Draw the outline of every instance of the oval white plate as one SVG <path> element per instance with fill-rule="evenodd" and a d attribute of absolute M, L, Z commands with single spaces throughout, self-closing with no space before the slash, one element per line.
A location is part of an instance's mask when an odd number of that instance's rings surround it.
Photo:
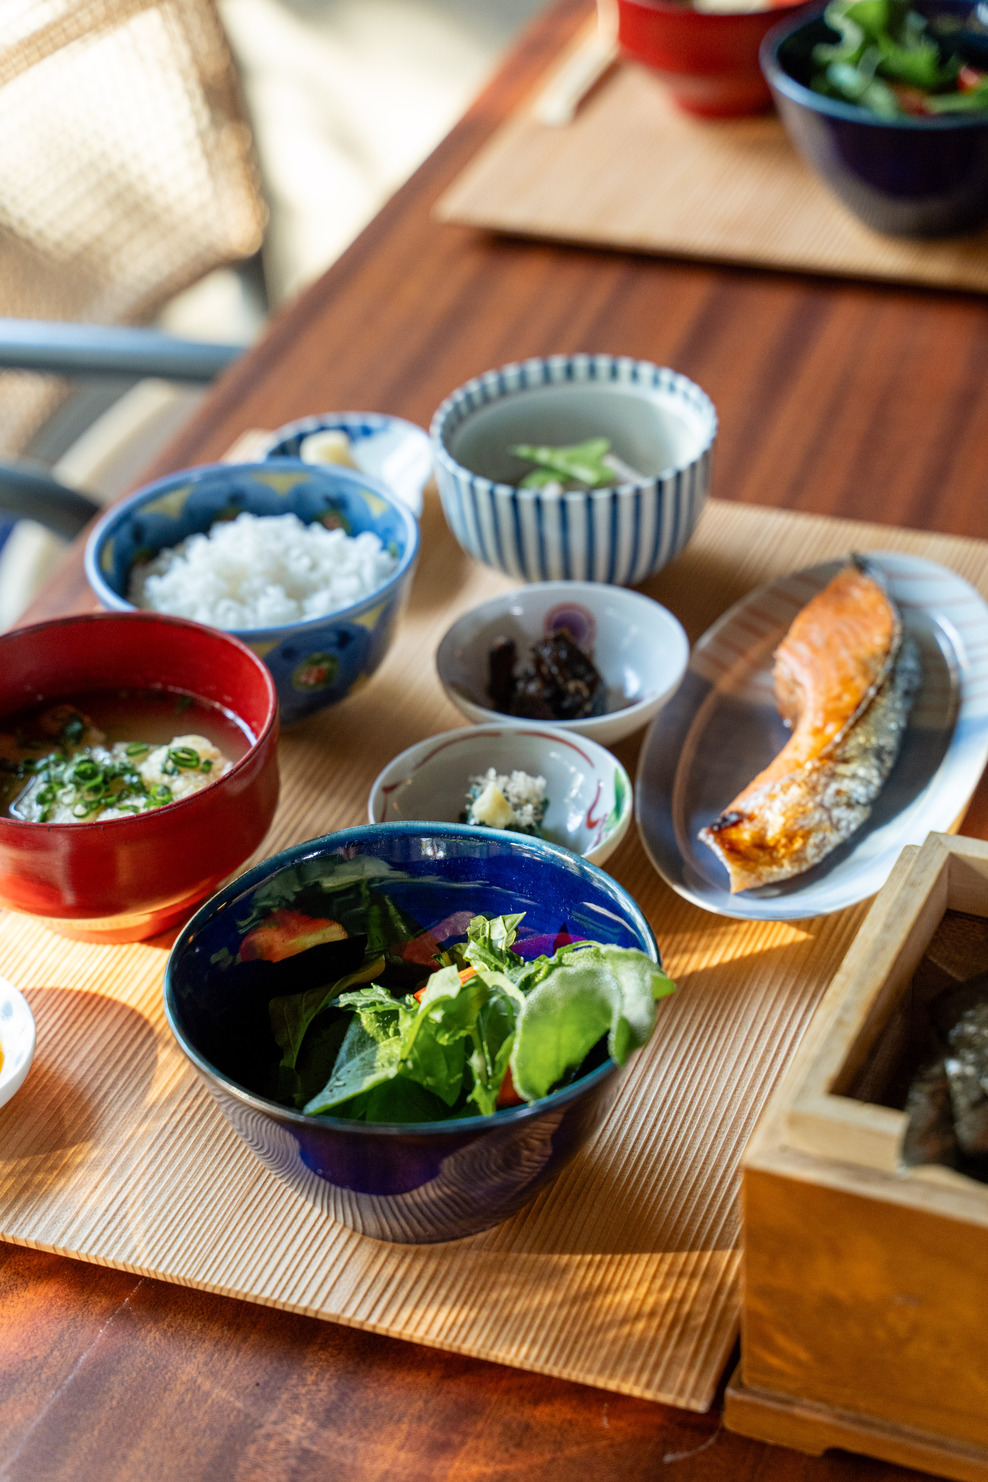
<path fill-rule="evenodd" d="M 788 734 L 776 709 L 771 677 L 772 654 L 798 612 L 844 563 L 840 559 L 802 570 L 749 594 L 722 616 L 695 645 L 684 682 L 645 736 L 636 782 L 637 820 L 643 841 L 656 870 L 680 895 L 717 914 L 745 919 L 796 920 L 831 913 L 870 897 L 882 886 L 903 846 L 921 843 L 929 831 L 948 831 L 958 823 L 988 760 L 988 606 L 976 590 L 951 570 L 925 559 L 894 552 L 866 552 L 884 573 L 922 658 L 922 677 L 899 758 L 866 824 L 811 870 L 782 883 L 730 895 L 726 869 L 697 835 L 783 746 Z"/>

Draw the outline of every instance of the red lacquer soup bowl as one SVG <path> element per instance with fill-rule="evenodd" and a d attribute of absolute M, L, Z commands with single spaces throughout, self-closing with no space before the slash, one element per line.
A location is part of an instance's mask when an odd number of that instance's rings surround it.
<path fill-rule="evenodd" d="M 682 0 L 618 0 L 619 42 L 622 53 L 657 70 L 679 107 L 689 112 L 709 116 L 734 116 L 766 110 L 771 106 L 771 95 L 760 68 L 759 47 L 766 34 L 779 20 L 802 6 L 779 4 L 764 10 L 725 12 L 697 11 Z"/>
<path fill-rule="evenodd" d="M 151 715 L 162 734 L 146 737 L 157 744 L 167 735 L 206 734 L 233 763 L 231 769 L 191 795 L 144 812 L 102 821 L 40 822 L 0 815 L 0 905 L 47 919 L 58 930 L 83 940 L 140 941 L 181 922 L 255 851 L 269 828 L 278 799 L 278 707 L 273 681 L 265 665 L 243 643 L 218 630 L 156 614 L 99 613 L 55 620 L 0 634 L 0 733 L 11 734 L 13 720 L 59 702 L 74 702 L 100 725 L 102 703 L 116 716 L 132 710 L 135 732 Z"/>

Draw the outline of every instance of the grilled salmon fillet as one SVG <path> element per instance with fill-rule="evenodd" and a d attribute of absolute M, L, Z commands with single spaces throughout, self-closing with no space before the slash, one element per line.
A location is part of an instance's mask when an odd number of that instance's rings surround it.
<path fill-rule="evenodd" d="M 919 654 L 911 639 L 903 640 L 901 618 L 878 569 L 856 556 L 798 613 L 775 655 L 773 674 L 777 704 L 792 733 L 784 748 L 698 836 L 718 855 L 729 871 L 731 893 L 782 880 L 807 870 L 846 839 L 867 819 L 896 759 L 919 678 Z"/>

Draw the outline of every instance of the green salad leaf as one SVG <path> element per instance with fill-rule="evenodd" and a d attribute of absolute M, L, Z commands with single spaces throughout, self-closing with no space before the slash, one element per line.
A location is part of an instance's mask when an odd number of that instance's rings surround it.
<path fill-rule="evenodd" d="M 313 1034 L 313 1026 L 326 1009 L 338 1001 L 341 994 L 356 984 L 366 982 L 380 975 L 387 961 L 382 954 L 365 961 L 360 968 L 329 985 L 318 986 L 300 994 L 273 998 L 269 1004 L 269 1017 L 273 1035 L 283 1054 L 274 1072 L 274 1093 L 279 1099 L 298 1104 L 313 1093 L 308 1089 L 314 1079 L 321 1085 L 326 1070 L 335 1063 L 340 1049 L 342 1035 L 338 1024 L 321 1022 Z M 304 1063 L 299 1062 L 304 1046 L 305 1052 Z"/>
<path fill-rule="evenodd" d="M 988 90 L 980 87 L 958 92 L 961 58 L 931 33 L 927 17 L 909 7 L 908 0 L 830 0 L 823 17 L 829 26 L 838 33 L 839 41 L 815 45 L 811 58 L 816 70 L 810 85 L 817 92 L 862 106 L 884 117 L 895 117 L 910 113 L 961 111 L 983 107 Z"/>
<path fill-rule="evenodd" d="M 270 1001 L 269 1012 L 272 1030 L 276 1041 L 283 1052 L 282 1063 L 286 1068 L 294 1068 L 305 1036 L 316 1017 L 345 991 L 356 984 L 370 981 L 384 972 L 385 956 L 377 955 L 356 970 L 330 985 L 319 986 L 301 994 L 275 998 Z"/>
<path fill-rule="evenodd" d="M 324 1112 L 388 1079 L 400 1076 L 412 1080 L 452 1107 L 461 1094 L 466 1053 L 465 1042 L 474 1032 L 486 985 L 473 989 L 473 978 L 464 986 L 456 967 L 447 967 L 432 975 L 420 1001 L 410 996 L 397 998 L 379 984 L 339 996 L 340 1007 L 351 1007 L 356 1013 L 327 1084 L 302 1108 L 311 1115 Z"/>
<path fill-rule="evenodd" d="M 637 950 L 593 944 L 549 962 L 549 968 L 524 999 L 510 1062 L 515 1089 L 528 1101 L 546 1095 L 570 1070 L 578 1067 L 597 1042 L 606 1034 L 610 1056 L 623 1065 L 633 1051 L 646 1043 L 655 1024 L 655 1001 L 674 992 L 674 984 L 658 966 Z"/>
<path fill-rule="evenodd" d="M 410 940 L 408 918 L 381 907 L 377 926 L 368 928 L 368 954 L 362 966 L 334 983 L 270 1000 L 271 1030 L 282 1055 L 274 1077 L 279 1098 L 311 1114 L 406 1122 L 495 1113 L 507 1084 L 513 1088 L 513 1100 L 535 1101 L 577 1074 L 592 1049 L 606 1040 L 608 1053 L 620 1064 L 647 1042 L 655 1023 L 656 1003 L 675 989 L 665 972 L 640 951 L 607 945 L 572 942 L 530 961 L 513 951 L 523 914 L 471 919 L 466 940 L 440 956 L 446 960 L 414 994 L 399 994 L 376 980 L 395 951 L 394 930 Z"/>
<path fill-rule="evenodd" d="M 517 929 L 524 918 L 524 913 L 492 918 L 479 916 L 472 918 L 467 930 L 467 943 L 462 952 L 465 962 L 477 968 L 488 967 L 508 974 L 524 964 L 523 960 L 511 950 L 517 937 Z"/>

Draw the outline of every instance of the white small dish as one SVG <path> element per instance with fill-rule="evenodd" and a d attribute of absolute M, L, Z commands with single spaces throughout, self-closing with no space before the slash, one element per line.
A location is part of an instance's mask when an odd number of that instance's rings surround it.
<path fill-rule="evenodd" d="M 730 894 L 727 869 L 697 835 L 782 748 L 788 734 L 777 708 L 772 678 L 773 654 L 798 612 L 836 573 L 844 561 L 830 561 L 784 576 L 742 598 L 697 641 L 683 685 L 643 741 L 636 782 L 638 827 L 646 849 L 658 873 L 679 895 L 716 914 L 749 920 L 799 920 L 832 913 L 870 897 L 884 884 L 903 846 L 921 844 L 929 831 L 950 832 L 958 825 L 988 759 L 988 606 L 978 592 L 954 572 L 925 558 L 889 551 L 861 552 L 881 569 L 908 632 L 919 648 L 922 667 L 920 685 L 906 727 L 900 755 L 866 823 L 812 869 L 783 882 Z"/>
<path fill-rule="evenodd" d="M 0 1065 L 0 1106 L 4 1105 L 19 1090 L 27 1075 L 34 1055 L 36 1034 L 34 1018 L 25 998 L 9 981 L 0 978 L 0 1054 L 2 1058 Z"/>
<path fill-rule="evenodd" d="M 680 623 L 667 609 L 641 593 L 597 582 L 539 582 L 502 595 L 462 614 L 447 631 L 437 649 L 436 661 L 439 677 L 448 697 L 470 721 L 508 725 L 553 725 L 565 733 L 585 736 L 606 745 L 636 732 L 650 721 L 678 688 L 689 659 L 689 641 Z M 606 686 L 605 713 L 584 719 L 546 722 L 505 715 L 492 708 L 488 687 L 490 651 L 501 638 L 515 641 L 519 662 L 524 663 L 534 643 L 562 627 L 592 659 Z"/>
<path fill-rule="evenodd" d="M 433 736 L 405 750 L 388 764 L 373 783 L 367 804 L 370 823 L 409 821 L 458 822 L 462 818 L 471 781 L 493 767 L 499 775 L 517 770 L 545 779 L 548 804 L 542 830 L 543 837 L 600 866 L 610 856 L 627 833 L 632 814 L 632 788 L 624 766 L 609 752 L 592 741 L 564 734 L 559 728 L 531 724 L 466 727 Z"/>
<path fill-rule="evenodd" d="M 321 461 L 316 457 L 307 457 L 303 443 L 314 434 L 334 431 L 343 432 L 349 441 L 351 458 L 361 472 L 379 480 L 394 492 L 418 519 L 422 514 L 424 488 L 432 475 L 433 463 L 430 439 L 423 428 L 402 418 L 373 412 L 340 412 L 314 415 L 295 420 L 277 429 L 262 447 L 261 454 L 265 458 L 290 457 L 312 462 Z"/>

